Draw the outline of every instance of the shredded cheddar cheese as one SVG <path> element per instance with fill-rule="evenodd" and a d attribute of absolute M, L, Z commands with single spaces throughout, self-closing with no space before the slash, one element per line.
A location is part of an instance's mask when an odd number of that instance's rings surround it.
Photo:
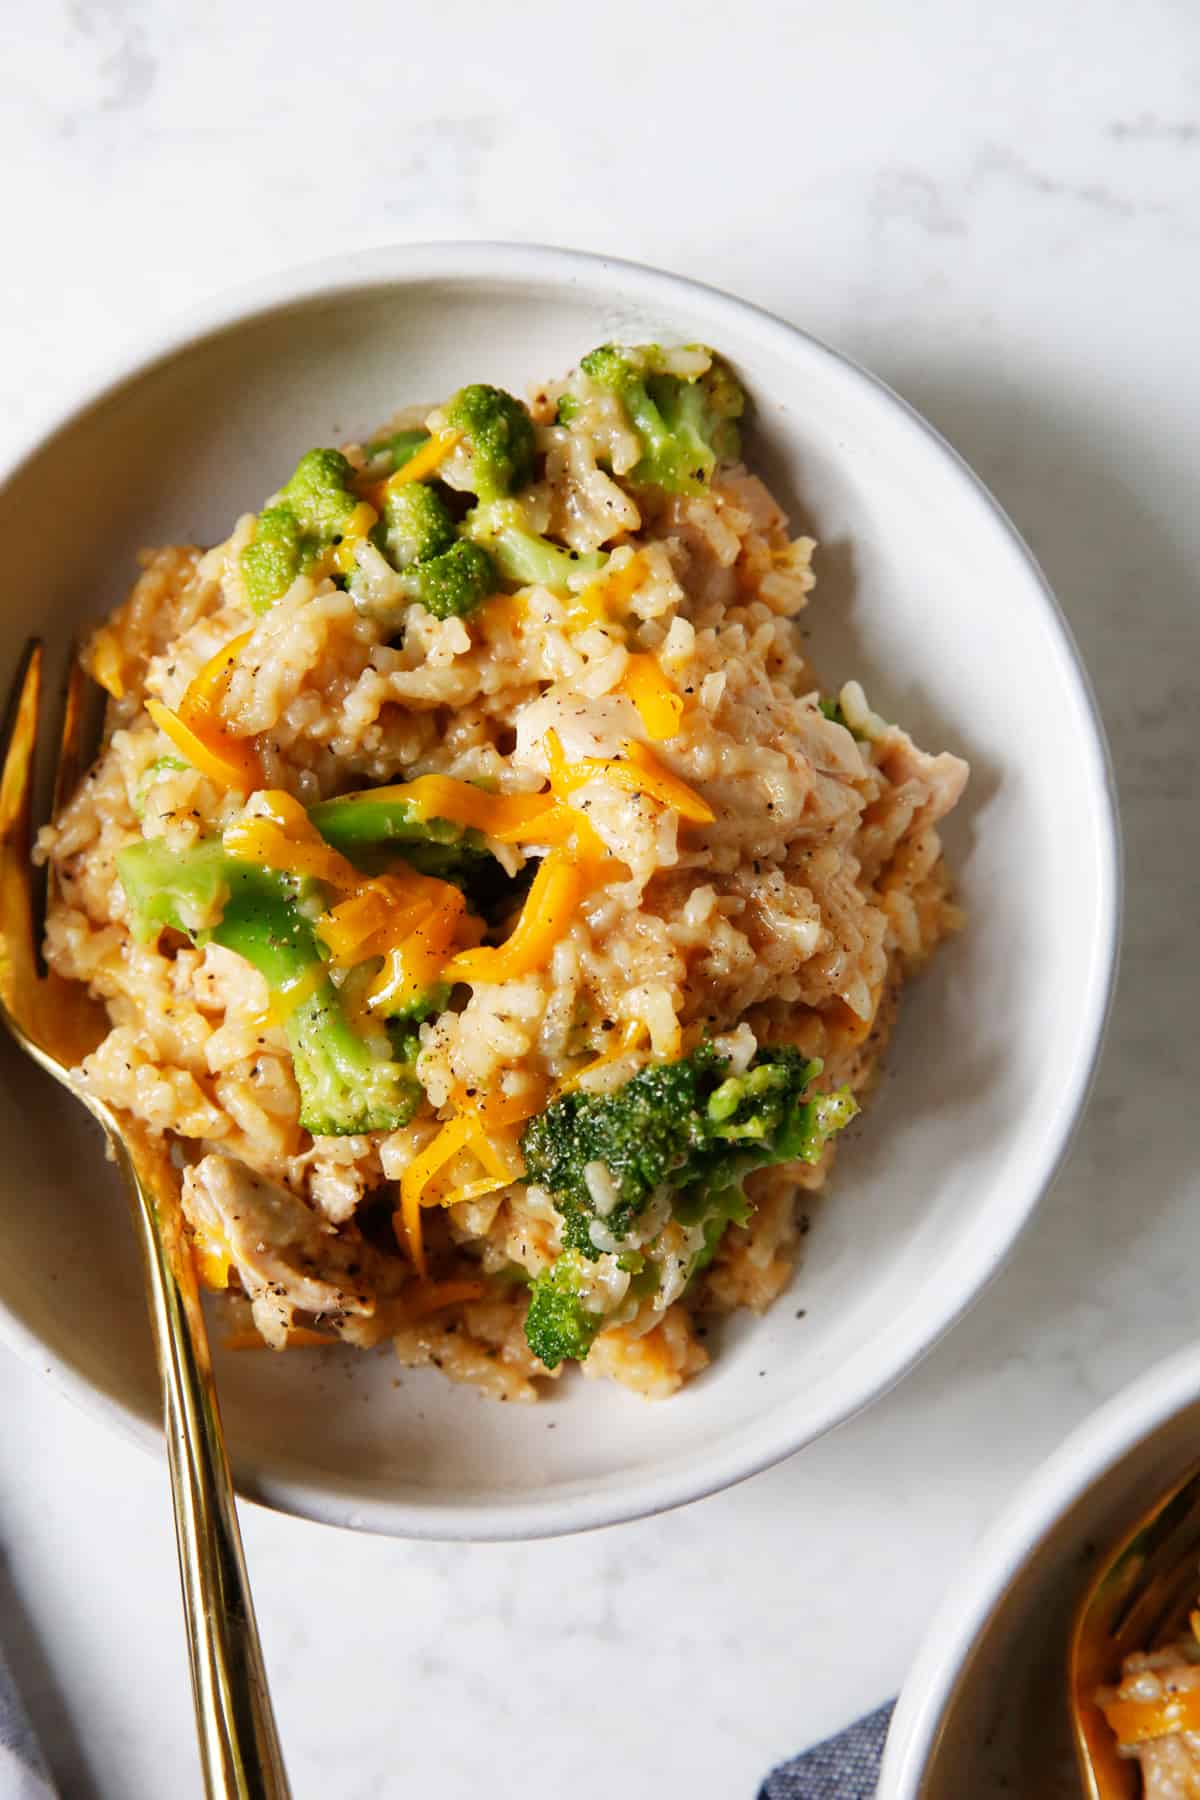
<path fill-rule="evenodd" d="M 617 572 L 600 576 L 571 599 L 566 608 L 565 621 L 569 628 L 580 630 L 590 625 L 603 622 L 624 611 L 645 577 L 647 570 L 644 555 L 636 552 Z"/>
<path fill-rule="evenodd" d="M 602 779 L 636 793 L 644 794 L 677 811 L 681 817 L 697 823 L 712 823 L 715 817 L 713 811 L 697 793 L 664 767 L 646 747 L 631 739 L 623 744 L 621 756 L 610 758 L 583 758 L 567 763 L 557 733 L 551 728 L 545 736 L 552 792 L 565 800 L 579 788 L 596 779 Z"/>
<path fill-rule="evenodd" d="M 635 705 L 647 734 L 652 741 L 665 741 L 677 735 L 684 710 L 684 701 L 664 674 L 656 658 L 648 654 L 634 654 L 629 657 L 619 688 Z"/>
<path fill-rule="evenodd" d="M 384 481 L 361 488 L 362 495 L 378 512 L 382 512 L 389 493 L 410 482 L 422 480 L 436 470 L 459 442 L 462 434 L 455 431 L 444 431 L 435 434 L 398 470 Z"/>
<path fill-rule="evenodd" d="M 261 792 L 258 802 L 264 811 L 235 820 L 224 832 L 224 846 L 234 857 L 282 872 L 315 879 L 342 892 L 356 892 L 364 879 L 347 859 L 322 840 L 300 803 L 284 790 L 272 789 Z"/>
<path fill-rule="evenodd" d="M 89 671 L 94 679 L 113 698 L 119 701 L 124 697 L 126 691 L 124 679 L 124 657 L 118 637 L 110 627 L 103 627 L 95 633 L 91 641 L 88 657 Z"/>
<path fill-rule="evenodd" d="M 473 1094 L 459 1086 L 451 1097 L 457 1107 L 473 1113 L 485 1131 L 496 1132 L 523 1121 L 541 1111 L 545 1103 L 548 1089 L 545 1080 L 535 1076 L 518 1094 L 506 1094 L 501 1088 L 492 1089 L 482 1094 Z"/>
<path fill-rule="evenodd" d="M 516 633 L 525 623 L 529 616 L 529 595 L 523 591 L 510 595 L 497 595 L 487 603 L 486 610 L 481 616 L 489 630 L 498 629 Z"/>
<path fill-rule="evenodd" d="M 598 860 L 607 854 L 605 845 L 582 810 L 561 802 L 551 804 L 547 809 L 527 822 L 495 835 L 498 842 L 527 845 L 532 843 L 550 848 L 574 844 L 582 855 Z"/>
<path fill-rule="evenodd" d="M 338 1346 L 340 1340 L 337 1336 L 318 1332 L 310 1328 L 293 1326 L 288 1329 L 284 1348 L 326 1348 Z M 225 1349 L 239 1352 L 267 1348 L 266 1343 L 257 1330 L 248 1329 L 231 1333 L 225 1340 Z"/>
<path fill-rule="evenodd" d="M 333 547 L 328 557 L 329 567 L 321 570 L 322 574 L 335 572 L 345 575 L 350 574 L 355 566 L 357 549 L 366 539 L 378 520 L 378 511 L 366 501 L 359 501 L 342 531 L 338 544 Z"/>
<path fill-rule="evenodd" d="M 271 993 L 265 1013 L 258 1015 L 258 1022 L 261 1028 L 284 1027 L 296 1009 L 315 994 L 325 980 L 325 970 L 318 964 L 314 964 L 293 980 Z"/>
<path fill-rule="evenodd" d="M 396 943 L 391 944 L 384 953 L 384 967 L 368 992 L 367 1004 L 370 1009 L 388 1012 L 402 1012 L 416 1002 L 441 979 L 447 957 L 453 949 L 465 922 L 465 905 L 461 902 L 457 910 L 447 906 L 438 911 L 432 910 Z"/>
<path fill-rule="evenodd" d="M 412 807 L 416 818 L 422 821 L 440 819 L 499 838 L 508 832 L 533 820 L 551 808 L 554 797 L 545 793 L 535 795 L 497 794 L 450 776 L 434 774 L 419 777 L 408 783 L 369 790 L 371 800 L 381 802 L 401 801 Z"/>
<path fill-rule="evenodd" d="M 520 916 L 510 937 L 503 945 L 466 950 L 453 957 L 446 966 L 446 979 L 476 983 L 498 983 L 521 977 L 545 966 L 558 940 L 568 931 L 574 909 L 596 882 L 596 866 L 566 846 L 552 848 L 541 861 Z"/>
<path fill-rule="evenodd" d="M 423 1278 L 427 1272 L 421 1220 L 422 1197 L 428 1185 L 450 1159 L 459 1152 L 479 1126 L 470 1114 L 460 1114 L 442 1126 L 438 1133 L 413 1160 L 403 1172 L 400 1183 L 400 1208 L 394 1220 L 398 1238 L 406 1242 L 412 1261 Z"/>
<path fill-rule="evenodd" d="M 1115 1699 L 1101 1707 L 1106 1721 L 1122 1747 L 1129 1747 L 1174 1733 L 1200 1731 L 1200 1689 L 1188 1688 L 1153 1700 Z"/>
<path fill-rule="evenodd" d="M 481 1298 L 486 1290 L 484 1282 L 468 1279 L 453 1279 L 440 1282 L 423 1282 L 416 1284 L 416 1291 L 404 1307 L 406 1317 L 413 1322 L 452 1305 L 463 1304 Z"/>
<path fill-rule="evenodd" d="M 148 699 L 146 709 L 151 719 L 192 767 L 224 790 L 246 794 L 252 792 L 261 782 L 261 767 L 256 753 L 250 744 L 231 738 L 220 744 L 205 738 L 158 700 Z"/>
<path fill-rule="evenodd" d="M 192 1254 L 197 1276 L 202 1284 L 212 1290 L 219 1291 L 228 1287 L 232 1260 L 224 1243 L 208 1236 L 196 1235 L 192 1242 Z"/>
<path fill-rule="evenodd" d="M 331 889 L 340 897 L 313 923 L 335 966 L 344 969 L 378 957 L 383 965 L 366 996 L 368 1010 L 397 1010 L 416 1000 L 441 978 L 446 959 L 454 951 L 478 941 L 480 922 L 468 915 L 464 896 L 456 886 L 407 868 L 369 878 L 323 840 L 298 801 L 282 790 L 267 790 L 258 797 L 262 811 L 234 822 L 225 832 L 224 843 L 232 855 L 278 871 L 311 878 Z M 298 1001 L 285 994 L 280 997 L 289 1012 Z"/>
<path fill-rule="evenodd" d="M 218 709 L 238 659 L 254 633 L 248 630 L 233 639 L 218 651 L 190 683 L 174 714 L 162 702 L 151 699 L 145 703 L 150 717 L 196 770 L 224 789 L 249 794 L 262 785 L 262 764 L 253 740 L 234 735 L 222 723 Z"/>

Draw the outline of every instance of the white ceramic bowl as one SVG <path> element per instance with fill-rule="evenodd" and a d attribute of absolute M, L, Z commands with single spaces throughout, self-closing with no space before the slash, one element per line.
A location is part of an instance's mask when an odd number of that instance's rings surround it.
<path fill-rule="evenodd" d="M 10 666 L 26 633 L 40 630 L 63 654 L 70 633 L 123 594 L 138 545 L 184 539 L 212 542 L 314 442 L 337 442 L 405 403 L 481 377 L 522 389 L 610 336 L 712 341 L 739 366 L 757 406 L 750 455 L 821 543 L 812 649 L 831 680 L 859 675 L 878 709 L 909 724 L 923 744 L 968 755 L 975 776 L 947 843 L 973 923 L 907 999 L 886 1078 L 819 1214 L 795 1285 L 765 1320 L 741 1319 L 724 1331 L 712 1370 L 664 1407 L 575 1379 L 539 1409 L 496 1408 L 432 1375 L 403 1374 L 389 1355 L 235 1355 L 221 1359 L 220 1392 L 241 1491 L 279 1508 L 369 1530 L 447 1537 L 512 1537 L 584 1528 L 669 1507 L 733 1482 L 796 1450 L 879 1395 L 947 1328 L 996 1270 L 1062 1157 L 1097 1054 L 1113 971 L 1118 913 L 1117 837 L 1103 737 L 1070 638 L 1041 576 L 1005 516 L 946 444 L 886 388 L 814 340 L 732 297 L 628 264 L 528 246 L 402 246 L 289 274 L 207 306 L 143 352 L 40 440 L 0 490 L 0 535 L 8 555 L 0 666 Z M 118 1199 L 83 1115 L 7 1052 L 0 1109 L 3 1326 L 10 1339 L 89 1403 L 153 1443 L 158 1409 L 135 1266 Z"/>
<path fill-rule="evenodd" d="M 1066 1710 L 1065 1662 L 1071 1619 L 1099 1555 L 1196 1460 L 1200 1436 L 1200 1347 L 1190 1347 L 1150 1369 L 1085 1422 L 1024 1486 L 986 1536 L 946 1598 L 922 1643 L 893 1718 L 876 1800 L 1010 1800 L 1014 1794 L 1038 1793 L 1042 1800 L 1076 1800 L 1079 1793 Z"/>

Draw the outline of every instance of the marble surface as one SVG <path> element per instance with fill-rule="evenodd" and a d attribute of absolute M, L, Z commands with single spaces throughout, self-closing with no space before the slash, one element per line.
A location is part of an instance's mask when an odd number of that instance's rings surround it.
<path fill-rule="evenodd" d="M 292 260 L 399 238 L 507 236 L 617 251 L 733 288 L 810 328 L 877 371 L 931 418 L 993 487 L 1041 558 L 1079 637 L 1113 739 L 1129 851 L 1126 953 L 1108 1047 L 1075 1153 L 1004 1273 L 950 1339 L 883 1403 L 787 1466 L 687 1511 L 571 1541 L 468 1549 L 370 1541 L 246 1510 L 246 1545 L 297 1796 L 506 1793 L 554 1786 L 586 1800 L 612 1791 L 751 1797 L 767 1767 L 897 1688 L 930 1610 L 1016 1482 L 1102 1397 L 1195 1332 L 1197 962 L 1200 444 L 1195 318 L 1200 256 L 1200 17 L 1188 1 L 1014 0 L 1001 9 L 883 3 L 651 7 L 617 0 L 591 25 L 575 9 L 466 0 L 416 18 L 379 0 L 246 6 L 229 0 L 52 0 L 4 12 L 0 139 L 6 233 L 0 297 L 0 452 L 18 442 L 110 352 L 201 294 Z M 198 1793 L 165 1471 L 50 1394 L 39 1375 L 0 1351 L 0 1627 L 66 1793 L 137 1800 Z M 1015 695 L 1014 730 L 1037 731 Z"/>

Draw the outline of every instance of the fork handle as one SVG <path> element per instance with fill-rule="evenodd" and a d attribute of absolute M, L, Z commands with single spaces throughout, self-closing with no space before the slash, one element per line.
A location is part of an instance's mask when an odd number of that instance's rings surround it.
<path fill-rule="evenodd" d="M 191 1258 L 179 1235 L 177 1201 L 165 1192 L 159 1205 L 153 1163 L 133 1151 L 120 1135 L 110 1135 L 116 1160 L 129 1186 L 140 1248 L 145 1265 L 148 1307 L 163 1390 L 165 1428 L 198 1735 L 206 1794 L 213 1800 L 289 1800 L 290 1793 L 270 1697 L 245 1564 L 204 1319 Z"/>

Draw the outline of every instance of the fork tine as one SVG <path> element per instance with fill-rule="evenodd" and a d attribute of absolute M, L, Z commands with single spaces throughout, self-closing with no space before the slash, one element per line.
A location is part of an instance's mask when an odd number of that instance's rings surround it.
<path fill-rule="evenodd" d="M 57 763 L 55 773 L 51 817 L 55 817 L 74 795 L 89 757 L 84 747 L 85 730 L 88 710 L 89 679 L 79 660 L 76 646 L 72 646 L 67 681 L 64 693 Z"/>
<path fill-rule="evenodd" d="M 1193 1596 L 1200 1594 L 1200 1474 L 1186 1481 L 1156 1520 L 1132 1542 L 1127 1553 L 1134 1567 L 1123 1602 L 1115 1609 L 1108 1628 L 1120 1655 L 1149 1647 L 1189 1586 Z"/>
<path fill-rule="evenodd" d="M 11 1009 L 20 989 L 37 976 L 34 960 L 30 851 L 33 777 L 41 682 L 42 652 L 40 641 L 32 638 L 25 646 L 10 693 L 0 746 L 4 754 L 0 773 L 0 1000 Z"/>
<path fill-rule="evenodd" d="M 55 818 L 75 794 L 94 748 L 95 707 L 89 703 L 95 690 L 79 659 L 76 646 L 72 646 L 63 701 L 50 817 Z M 47 911 L 59 896 L 60 888 L 56 866 L 52 860 L 46 866 L 45 902 Z"/>
<path fill-rule="evenodd" d="M 4 763 L 0 771 L 0 841 L 6 843 L 23 832 L 27 837 L 31 818 L 33 750 L 36 739 L 41 677 L 42 649 L 40 640 L 31 637 L 24 647 L 9 693 L 0 745 Z"/>

